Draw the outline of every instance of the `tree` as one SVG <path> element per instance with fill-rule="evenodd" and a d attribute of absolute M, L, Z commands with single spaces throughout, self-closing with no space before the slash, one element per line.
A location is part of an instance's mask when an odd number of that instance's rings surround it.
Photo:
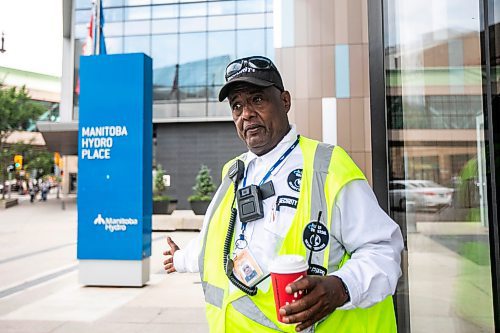
<path fill-rule="evenodd" d="M 0 181 L 4 184 L 8 177 L 7 170 L 8 165 L 11 164 L 13 157 L 17 152 L 13 151 L 11 146 L 7 146 L 6 140 L 14 131 L 21 130 L 25 130 L 30 124 L 30 122 L 35 121 L 45 111 L 43 107 L 30 99 L 27 89 L 24 86 L 20 88 L 14 87 L 8 88 L 0 84 Z M 1 198 L 4 199 L 4 191 Z"/>
<path fill-rule="evenodd" d="M 192 188 L 194 192 L 188 199 L 188 201 L 211 201 L 211 195 L 215 190 L 216 188 L 213 182 L 213 180 L 210 174 L 210 170 L 206 165 L 202 165 L 196 177 L 195 186 Z"/>
<path fill-rule="evenodd" d="M 30 148 L 26 153 L 26 157 L 25 170 L 32 171 L 36 171 L 36 178 L 40 178 L 53 173 L 54 161 L 53 154 L 47 151 L 37 151 Z"/>

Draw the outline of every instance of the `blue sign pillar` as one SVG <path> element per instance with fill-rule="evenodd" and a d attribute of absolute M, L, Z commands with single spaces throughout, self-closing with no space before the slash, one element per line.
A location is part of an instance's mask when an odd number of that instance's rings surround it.
<path fill-rule="evenodd" d="M 78 183 L 78 235 L 77 256 L 79 260 L 79 278 L 81 283 L 86 285 L 115 286 L 143 286 L 149 279 L 149 259 L 151 255 L 152 173 L 152 59 L 143 54 L 122 54 L 116 55 L 82 56 L 80 63 L 79 138 Z"/>

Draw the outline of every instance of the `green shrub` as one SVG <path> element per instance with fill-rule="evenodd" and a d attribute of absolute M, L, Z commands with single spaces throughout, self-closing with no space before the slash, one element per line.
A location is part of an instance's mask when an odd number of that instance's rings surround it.
<path fill-rule="evenodd" d="M 193 187 L 193 195 L 188 197 L 188 201 L 210 201 L 212 198 L 212 194 L 216 188 L 212 178 L 210 174 L 210 170 L 206 165 L 202 165 L 196 177 L 196 181 Z"/>
<path fill-rule="evenodd" d="M 153 190 L 153 201 L 167 201 L 171 199 L 168 195 L 164 195 L 164 193 L 166 189 L 166 187 L 164 183 L 163 178 L 165 174 L 165 171 L 160 164 L 158 164 L 155 177 L 154 179 Z"/>

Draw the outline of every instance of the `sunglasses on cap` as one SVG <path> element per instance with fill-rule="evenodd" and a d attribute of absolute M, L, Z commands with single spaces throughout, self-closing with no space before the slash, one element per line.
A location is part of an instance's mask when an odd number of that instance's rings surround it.
<path fill-rule="evenodd" d="M 277 71 L 275 66 L 270 59 L 260 56 L 256 56 L 252 57 L 238 59 L 232 62 L 226 67 L 225 76 L 226 82 L 234 75 L 238 73 L 245 68 L 250 68 L 260 70 L 267 70 L 272 69 Z"/>

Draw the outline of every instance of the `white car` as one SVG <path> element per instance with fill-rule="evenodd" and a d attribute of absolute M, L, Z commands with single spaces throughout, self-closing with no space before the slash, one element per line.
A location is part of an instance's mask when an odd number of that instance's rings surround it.
<path fill-rule="evenodd" d="M 443 207 L 450 206 L 452 202 L 453 189 L 445 187 L 429 180 L 395 180 L 389 182 L 389 195 L 391 203 L 391 207 L 403 210 L 405 210 L 408 202 L 413 202 L 416 209 L 439 209 Z"/>

